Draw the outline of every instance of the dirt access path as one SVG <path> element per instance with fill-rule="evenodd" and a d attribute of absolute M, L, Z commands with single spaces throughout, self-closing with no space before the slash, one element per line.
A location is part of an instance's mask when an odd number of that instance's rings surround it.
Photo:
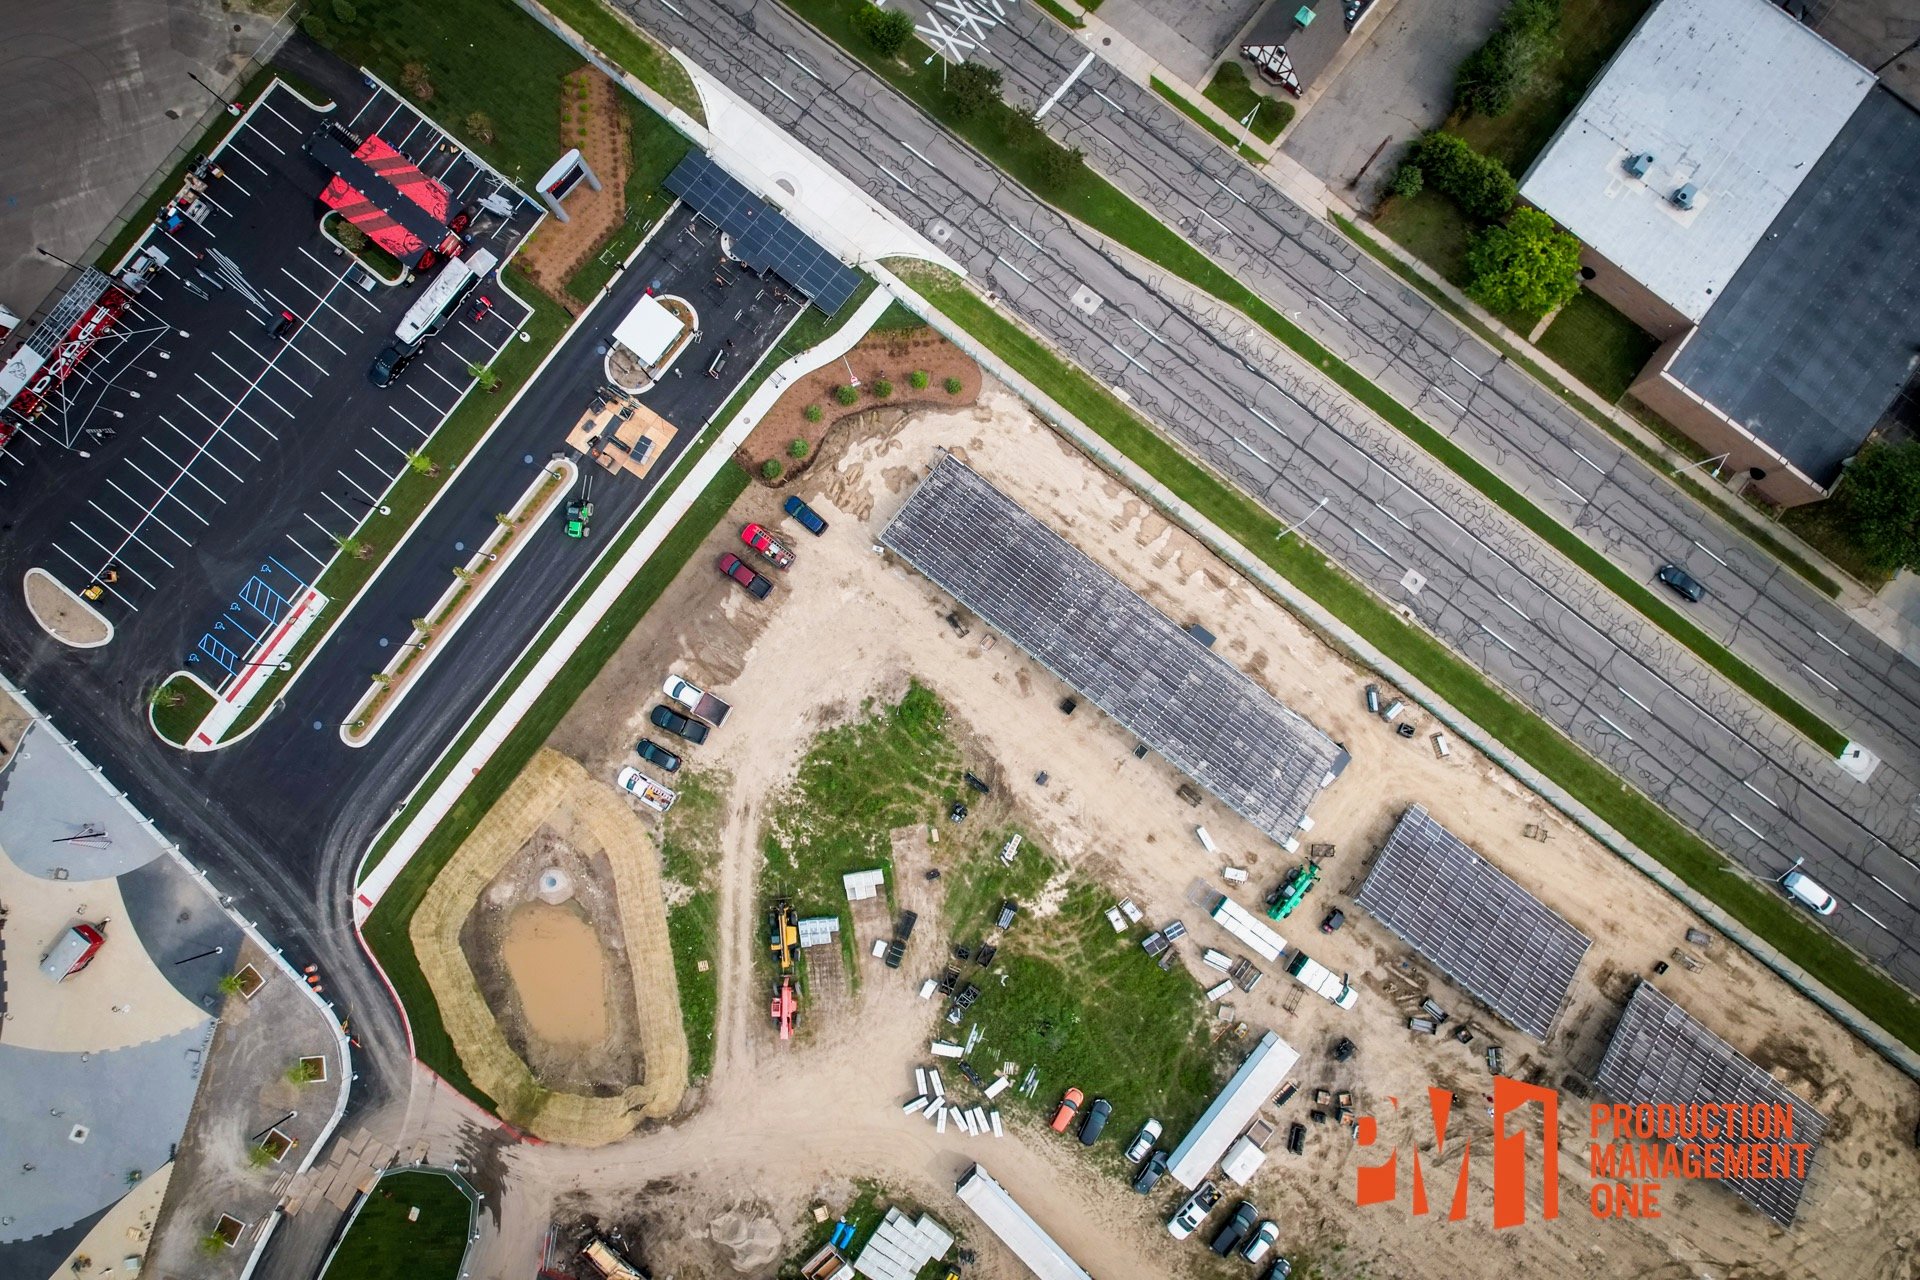
<path fill-rule="evenodd" d="M 1203 621 L 1223 654 L 1351 748 L 1353 765 L 1314 808 L 1315 837 L 1338 846 L 1322 885 L 1286 933 L 1362 985 L 1359 1007 L 1346 1014 L 1272 973 L 1235 1014 L 1278 1031 L 1304 1055 L 1296 1083 L 1354 1090 L 1360 1111 L 1380 1117 L 1383 1143 L 1417 1144 L 1419 1112 L 1391 1106 L 1437 1084 L 1470 1099 L 1485 1091 L 1484 1045 L 1504 1044 L 1508 1070 L 1572 1088 L 1591 1071 L 1631 980 L 1668 955 L 1698 921 L 1656 886 L 1558 820 L 1493 764 L 1458 745 L 1448 760 L 1396 738 L 1362 708 L 1364 673 L 1060 441 L 1002 389 L 990 387 L 973 411 L 924 415 L 878 435 L 832 442 L 800 491 L 834 526 L 825 538 L 794 537 L 798 560 L 767 603 L 753 602 L 711 570 L 741 521 L 777 519 L 777 494 L 751 489 L 550 741 L 603 779 L 624 761 L 667 667 L 719 688 L 736 710 L 689 767 L 725 769 L 733 778 L 723 842 L 722 1002 L 716 1068 L 693 1115 L 591 1153 L 516 1144 L 496 1151 L 499 1219 L 483 1232 L 476 1274 L 526 1274 L 552 1217 L 585 1212 L 640 1222 L 647 1264 L 683 1278 L 767 1274 L 710 1239 L 706 1227 L 722 1209 L 788 1233 L 814 1200 L 843 1204 L 854 1178 L 871 1178 L 922 1201 L 981 1253 L 969 1280 L 1024 1276 L 951 1195 L 952 1180 L 977 1158 L 1101 1280 L 1212 1273 L 1202 1249 L 1172 1242 L 1160 1225 L 1175 1197 L 1132 1197 L 1109 1172 L 1014 1110 L 1006 1139 L 971 1139 L 900 1114 L 936 1016 L 912 991 L 937 952 L 922 948 L 889 974 L 856 941 L 861 991 L 843 1021 L 822 1020 L 806 1045 L 779 1045 L 753 968 L 761 930 L 752 908 L 766 798 L 787 782 L 813 734 L 920 679 L 946 700 L 970 767 L 992 771 L 1017 822 L 1056 855 L 1138 902 L 1151 920 L 1184 915 L 1202 946 L 1224 941 L 1187 903 L 1195 879 L 1221 881 L 1190 829 L 1203 821 L 1230 860 L 1255 872 L 1237 897 L 1250 908 L 1288 860 L 1213 800 L 1191 810 L 1173 795 L 1180 778 L 1159 758 L 1133 759 L 1131 737 L 1088 707 L 1069 719 L 1055 709 L 1064 689 L 1004 639 L 990 649 L 977 618 L 964 639 L 943 622 L 952 601 L 870 548 L 939 446 L 951 448 L 1180 623 Z M 1497 1234 L 1488 1227 L 1490 1130 L 1480 1109 L 1467 1106 L 1454 1131 L 1474 1144 L 1468 1222 L 1353 1204 L 1357 1165 L 1380 1157 L 1315 1126 L 1302 1158 L 1276 1152 L 1249 1195 L 1283 1226 L 1282 1249 L 1328 1276 L 1624 1276 L 1908 1279 L 1920 1193 L 1913 1086 L 1742 954 L 1716 942 L 1696 974 L 1676 964 L 1659 985 L 1826 1113 L 1833 1123 L 1797 1228 L 1780 1232 L 1717 1186 L 1668 1183 L 1657 1221 L 1598 1221 L 1586 1210 L 1585 1111 L 1564 1107 L 1561 1218 Z M 1361 912 L 1336 936 L 1313 934 L 1311 921 L 1352 892 L 1366 858 L 1406 805 L 1417 801 L 1595 939 L 1570 1006 L 1545 1047 L 1487 1020 Z M 1479 1032 L 1471 1048 L 1405 1031 L 1405 1007 L 1428 993 Z M 469 1108 L 458 1103 L 427 1108 L 420 1136 L 436 1151 L 457 1152 L 478 1143 Z M 1427 1152 L 1428 1185 L 1452 1188 L 1458 1144 L 1440 1161 Z M 1334 1065 L 1326 1050 L 1342 1034 L 1361 1046 L 1354 1060 Z M 1553 830 L 1544 844 L 1521 834 L 1538 822 Z M 1305 1120 L 1304 1098 L 1273 1118 Z"/>

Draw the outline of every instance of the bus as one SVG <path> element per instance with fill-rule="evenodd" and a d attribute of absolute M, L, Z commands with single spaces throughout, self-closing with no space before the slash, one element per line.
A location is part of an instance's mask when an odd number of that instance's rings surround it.
<path fill-rule="evenodd" d="M 403 348 L 413 347 L 439 331 L 473 289 L 497 266 L 497 257 L 487 249 L 477 249 L 465 258 L 450 260 L 400 320 L 396 330 L 396 337 Z"/>

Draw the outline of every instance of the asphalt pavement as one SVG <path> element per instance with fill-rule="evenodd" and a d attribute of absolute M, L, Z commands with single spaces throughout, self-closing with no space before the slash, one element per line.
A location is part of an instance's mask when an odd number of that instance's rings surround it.
<path fill-rule="evenodd" d="M 1899 740 L 1861 735 L 1890 758 L 1866 784 L 1850 780 L 1810 742 L 1758 706 L 1479 496 L 1285 355 L 1243 318 L 1059 216 L 932 123 L 774 0 L 634 0 L 624 7 L 915 227 L 951 233 L 942 243 L 1012 310 L 1112 386 L 1187 447 L 1268 506 L 1366 584 L 1398 604 L 1580 744 L 1756 875 L 1774 879 L 1798 857 L 1848 905 L 1827 924 L 1909 987 L 1920 983 L 1919 929 L 1910 900 L 1920 896 L 1920 867 L 1904 858 L 1920 826 Z M 1109 67 L 1095 61 L 1048 118 L 1098 168 L 1164 211 L 1177 226 L 1392 392 L 1436 417 L 1463 445 L 1545 468 L 1538 489 L 1575 485 L 1589 531 L 1646 546 L 1646 571 L 1698 540 L 1713 556 L 1711 607 L 1739 611 L 1733 639 L 1741 644 L 1876 645 L 1760 553 L 1739 543 L 1615 446 L 1584 439 L 1540 390 L 1415 295 L 1364 262 L 1333 232 Z M 1065 32 L 1026 10 L 1010 10 L 1009 26 L 988 35 L 989 57 L 1027 68 L 1007 75 L 1014 98 L 1050 96 L 1085 53 Z M 1919 678 L 1881 645 L 1878 658 L 1831 670 L 1833 682 L 1886 678 L 1875 715 L 1892 718 Z M 1312 296 L 1284 296 L 1306 281 Z"/>

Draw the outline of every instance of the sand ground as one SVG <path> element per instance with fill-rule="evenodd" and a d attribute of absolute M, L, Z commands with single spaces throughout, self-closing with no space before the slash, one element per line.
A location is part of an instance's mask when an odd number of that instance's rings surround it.
<path fill-rule="evenodd" d="M 1356 975 L 1361 1002 L 1343 1013 L 1276 973 L 1237 1003 L 1237 1016 L 1276 1030 L 1304 1055 L 1292 1078 L 1304 1094 L 1269 1119 L 1303 1121 L 1313 1088 L 1353 1089 L 1360 1112 L 1380 1116 L 1382 1142 L 1412 1146 L 1425 1109 L 1404 1106 L 1434 1084 L 1470 1098 L 1486 1091 L 1485 1045 L 1503 1045 L 1507 1071 L 1580 1094 L 1632 979 L 1681 947 L 1700 962 L 1697 973 L 1676 963 L 1658 984 L 1833 1120 L 1795 1229 L 1780 1231 L 1718 1186 L 1668 1184 L 1659 1220 L 1597 1220 L 1586 1210 L 1585 1112 L 1571 1105 L 1562 1121 L 1562 1215 L 1498 1233 L 1489 1227 L 1490 1122 L 1472 1105 L 1453 1130 L 1475 1145 L 1469 1221 L 1411 1217 L 1406 1206 L 1354 1207 L 1355 1168 L 1381 1157 L 1317 1126 L 1300 1158 L 1277 1149 L 1247 1194 L 1283 1227 L 1281 1249 L 1329 1276 L 1911 1277 L 1920 1196 L 1913 1085 L 1734 947 L 1685 943 L 1697 918 L 1468 748 L 1438 760 L 1423 736 L 1403 742 L 1363 709 L 1365 674 L 1043 427 L 1003 388 L 990 384 L 973 410 L 925 414 L 859 439 L 835 435 L 799 491 L 833 523 L 826 538 L 793 537 L 799 560 L 767 603 L 753 601 L 714 573 L 703 550 L 636 631 L 548 743 L 605 780 L 624 762 L 667 668 L 721 691 L 736 710 L 692 763 L 733 777 L 722 848 L 721 1006 L 716 1069 L 691 1115 L 594 1152 L 487 1143 L 463 1106 L 430 1108 L 421 1136 L 438 1150 L 486 1149 L 504 1188 L 473 1262 L 476 1274 L 525 1274 L 551 1219 L 588 1214 L 636 1224 L 655 1273 L 692 1278 L 764 1273 L 768 1228 L 792 1242 L 811 1203 L 844 1204 L 854 1178 L 874 1178 L 924 1203 L 980 1254 L 968 1277 L 1024 1276 L 950 1193 L 953 1179 L 977 1158 L 1097 1277 L 1216 1275 L 1205 1249 L 1174 1244 L 1160 1226 L 1175 1198 L 1140 1198 L 1025 1121 L 1000 1140 L 945 1133 L 901 1113 L 936 1016 L 914 993 L 921 971 L 886 972 L 856 939 L 862 982 L 847 1007 L 814 1011 L 819 1032 L 797 1047 L 776 1041 L 753 967 L 761 937 L 753 898 L 766 801 L 790 778 L 813 733 L 920 679 L 946 700 L 972 760 L 993 768 L 1017 820 L 1056 854 L 1137 901 L 1151 920 L 1185 914 L 1206 946 L 1225 942 L 1186 903 L 1196 878 L 1219 882 L 1221 859 L 1253 871 L 1234 895 L 1251 908 L 1290 859 L 1210 797 L 1197 811 L 1174 796 L 1180 778 L 1159 758 L 1133 759 L 1131 736 L 1090 708 L 1068 719 L 1055 709 L 1064 687 L 976 620 L 964 639 L 944 622 L 953 603 L 914 572 L 876 553 L 877 534 L 940 447 L 952 449 L 1180 623 L 1199 621 L 1218 636 L 1218 650 L 1351 749 L 1354 763 L 1314 807 L 1314 835 L 1337 849 L 1290 935 L 1305 935 L 1329 905 L 1347 905 L 1366 860 L 1406 805 L 1418 802 L 1594 939 L 1569 1007 L 1545 1047 L 1493 1022 L 1357 909 L 1342 933 L 1309 940 L 1315 958 Z M 1405 1011 L 1429 994 L 1478 1033 L 1471 1047 L 1407 1032 Z M 713 537 L 715 553 L 745 520 L 781 521 L 775 494 L 754 487 Z M 1451 1193 L 1460 1144 L 1435 1157 L 1427 1128 L 1428 1185 Z M 1360 1046 L 1355 1059 L 1336 1065 L 1327 1050 L 1343 1034 Z M 1191 835 L 1202 821 L 1223 850 L 1212 860 Z M 929 898 L 939 890 L 905 874 L 901 885 Z M 1544 843 L 1521 834 L 1528 823 L 1551 829 Z M 722 1241 L 707 1229 L 726 1210 Z"/>

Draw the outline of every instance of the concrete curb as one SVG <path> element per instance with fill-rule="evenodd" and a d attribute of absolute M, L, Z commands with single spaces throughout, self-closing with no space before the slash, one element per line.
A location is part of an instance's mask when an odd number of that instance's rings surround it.
<path fill-rule="evenodd" d="M 1018 392 L 1079 449 L 1149 500 L 1154 506 L 1350 655 L 1411 695 L 1433 715 L 1570 820 L 1710 922 L 1719 932 L 1816 1004 L 1909 1075 L 1920 1080 L 1920 1057 L 1767 943 L 1749 933 L 1722 910 L 1504 746 L 1499 740 L 1253 555 L 1244 546 L 1199 514 L 1068 412 L 884 267 L 875 272 L 898 298 Z M 1204 461 L 1187 457 L 1206 470 Z"/>
<path fill-rule="evenodd" d="M 712 444 L 547 650 L 431 795 L 408 822 L 379 864 L 358 883 L 352 906 L 356 925 L 362 924 L 477 773 L 620 596 L 747 435 L 793 380 L 835 359 L 853 347 L 894 300 L 886 289 L 877 289 L 844 324 L 820 344 L 787 360 L 772 372 Z M 480 706 L 484 708 L 501 686 L 497 684 Z M 381 838 L 378 834 L 368 846 L 369 855 Z M 511 666 L 501 683 L 511 677 Z"/>

